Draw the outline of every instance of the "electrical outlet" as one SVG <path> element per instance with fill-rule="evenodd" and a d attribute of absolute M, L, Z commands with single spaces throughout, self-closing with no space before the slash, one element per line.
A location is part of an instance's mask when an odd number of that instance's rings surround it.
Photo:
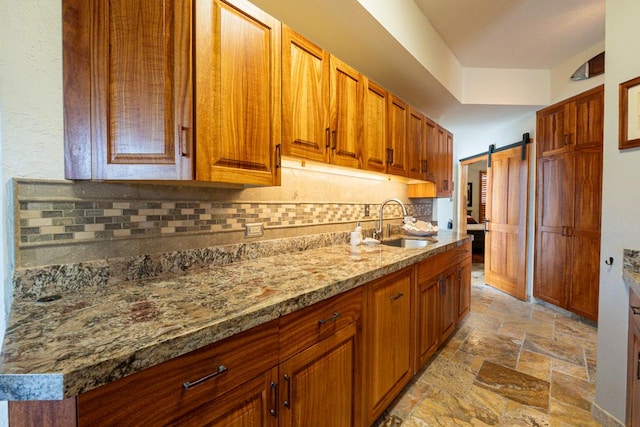
<path fill-rule="evenodd" d="M 259 237 L 263 236 L 264 232 L 264 227 L 263 223 L 248 223 L 246 224 L 245 225 L 245 238 L 255 237 Z"/>
<path fill-rule="evenodd" d="M 365 204 L 364 207 L 364 216 L 366 217 L 370 216 L 370 206 L 369 204 Z"/>

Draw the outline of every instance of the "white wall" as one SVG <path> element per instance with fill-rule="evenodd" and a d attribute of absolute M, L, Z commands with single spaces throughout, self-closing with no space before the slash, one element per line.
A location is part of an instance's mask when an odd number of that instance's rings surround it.
<path fill-rule="evenodd" d="M 31 0 L 26 1 L 0 1 L 0 127 L 1 197 L 2 221 L 0 225 L 1 247 L 0 276 L 4 287 L 0 299 L 0 343 L 6 328 L 6 315 L 9 307 L 10 275 L 12 268 L 12 243 L 9 231 L 13 229 L 9 180 L 13 177 L 23 177 L 63 179 L 62 88 L 61 0 Z M 8 425 L 6 403 L 0 405 L 0 426 Z"/>
<path fill-rule="evenodd" d="M 606 60 L 605 87 L 604 156 L 603 204 L 601 258 L 600 298 L 597 375 L 595 404 L 623 422 L 625 416 L 626 368 L 628 291 L 621 277 L 623 248 L 640 249 L 640 231 L 637 214 L 640 209 L 640 192 L 637 187 L 640 180 L 640 149 L 618 151 L 618 88 L 620 83 L 640 75 L 640 56 L 636 54 L 640 49 L 640 3 L 636 0 L 616 0 L 606 2 Z M 607 267 L 602 261 L 610 256 L 615 258 L 613 266 Z"/>

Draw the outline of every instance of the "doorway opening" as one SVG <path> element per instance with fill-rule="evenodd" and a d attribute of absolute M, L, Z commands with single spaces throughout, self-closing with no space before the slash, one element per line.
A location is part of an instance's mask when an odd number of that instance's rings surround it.
<path fill-rule="evenodd" d="M 466 193 L 460 203 L 459 228 L 461 232 L 465 232 L 474 236 L 472 244 L 472 262 L 475 264 L 484 264 L 485 248 L 485 228 L 487 193 L 487 156 L 478 156 L 460 164 L 461 172 L 461 187 L 466 189 Z"/>

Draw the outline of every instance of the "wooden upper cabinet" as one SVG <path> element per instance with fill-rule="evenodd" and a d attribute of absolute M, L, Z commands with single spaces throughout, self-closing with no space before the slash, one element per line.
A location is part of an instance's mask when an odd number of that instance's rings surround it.
<path fill-rule="evenodd" d="M 282 146 L 283 154 L 323 162 L 328 161 L 329 125 L 329 116 L 328 112 L 330 76 L 329 69 L 329 54 L 283 24 L 282 37 Z"/>
<path fill-rule="evenodd" d="M 409 105 L 393 95 L 388 96 L 388 130 L 387 153 L 387 172 L 396 175 L 407 176 L 407 152 L 409 119 Z"/>
<path fill-rule="evenodd" d="M 437 197 L 451 197 L 453 188 L 452 174 L 453 164 L 453 135 L 445 129 L 440 126 L 437 126 L 436 131 L 437 136 L 436 181 L 436 185 Z"/>
<path fill-rule="evenodd" d="M 63 47 L 65 150 L 65 177 L 71 179 L 191 179 L 193 158 L 192 141 L 191 21 L 191 1 L 160 2 L 149 0 L 98 0 L 89 2 L 82 0 L 63 0 Z"/>
<path fill-rule="evenodd" d="M 584 93 L 539 111 L 537 115 L 538 149 L 541 155 L 545 156 L 564 153 L 570 151 L 586 148 L 601 147 L 603 138 L 603 120 L 604 100 L 602 87 L 598 87 Z"/>
<path fill-rule="evenodd" d="M 280 181 L 278 144 L 280 140 L 280 75 L 280 23 L 250 3 L 243 0 L 196 0 L 196 18 L 195 43 L 197 60 L 195 64 L 196 112 L 196 180 L 259 185 L 278 185 Z"/>
<path fill-rule="evenodd" d="M 585 96 L 579 98 L 574 102 L 575 106 L 576 121 L 575 140 L 575 149 L 577 150 L 585 148 L 602 147 L 603 141 L 604 100 L 604 93 L 602 88 L 597 88 L 591 91 Z"/>
<path fill-rule="evenodd" d="M 407 146 L 407 176 L 411 178 L 422 179 L 426 179 L 426 152 L 424 120 L 424 116 L 416 110 L 411 107 L 409 117 Z"/>
<path fill-rule="evenodd" d="M 362 133 L 362 119 L 364 95 L 364 77 L 356 70 L 334 56 L 330 56 L 330 106 L 329 155 L 331 163 L 342 166 L 358 168 L 361 155 Z"/>
<path fill-rule="evenodd" d="M 438 165 L 438 141 L 437 124 L 427 117 L 424 122 L 425 130 L 426 165 L 426 172 L 425 177 L 427 181 L 435 182 Z"/>
<path fill-rule="evenodd" d="M 382 173 L 386 172 L 387 140 L 387 91 L 382 87 L 367 79 L 366 81 L 364 107 L 364 127 L 363 150 L 362 156 L 364 169 Z"/>
<path fill-rule="evenodd" d="M 537 126 L 539 137 L 539 150 L 542 155 L 548 155 L 559 154 L 567 151 L 572 134 L 571 134 L 573 123 L 571 120 L 572 114 L 572 109 L 570 103 L 557 105 L 538 113 Z"/>

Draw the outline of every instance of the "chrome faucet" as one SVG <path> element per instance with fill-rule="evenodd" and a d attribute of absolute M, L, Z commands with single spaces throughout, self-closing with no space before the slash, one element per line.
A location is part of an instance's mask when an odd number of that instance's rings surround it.
<path fill-rule="evenodd" d="M 398 203 L 401 207 L 403 211 L 403 216 L 405 217 L 409 216 L 407 210 L 404 204 L 399 199 L 395 198 L 391 198 L 386 200 L 380 205 L 379 212 L 379 223 L 378 227 L 374 232 L 374 238 L 380 238 L 384 237 L 383 234 L 383 209 L 386 204 L 390 202 L 394 202 Z"/>

